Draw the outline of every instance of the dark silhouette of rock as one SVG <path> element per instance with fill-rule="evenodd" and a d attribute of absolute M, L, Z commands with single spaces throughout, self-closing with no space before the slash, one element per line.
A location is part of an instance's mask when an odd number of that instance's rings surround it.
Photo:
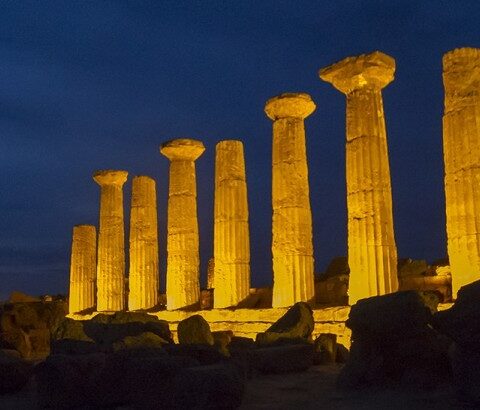
<path fill-rule="evenodd" d="M 233 337 L 233 332 L 229 330 L 225 331 L 218 331 L 212 332 L 212 335 L 214 340 L 214 344 L 218 351 L 222 353 L 225 356 L 230 356 L 230 353 L 228 349 L 228 345 L 230 344 Z"/>
<path fill-rule="evenodd" d="M 345 388 L 355 388 L 376 385 L 387 385 L 420 388 L 433 388 L 448 381 L 451 373 L 448 361 L 448 340 L 430 327 L 432 313 L 429 299 L 414 291 L 405 291 L 361 300 L 353 306 L 346 324 L 352 331 L 352 342 L 349 358 L 338 378 L 338 386 Z"/>
<path fill-rule="evenodd" d="M 450 351 L 450 355 L 454 382 L 458 399 L 465 402 L 478 406 L 480 405 L 480 353 L 479 349 L 480 343 L 480 281 L 476 281 L 461 288 L 458 293 L 456 302 L 450 309 L 436 313 L 433 318 L 433 324 L 436 329 L 449 337 L 454 343 Z"/>
<path fill-rule="evenodd" d="M 172 336 L 167 322 L 158 319 L 154 316 L 139 312 L 118 312 L 112 315 L 100 314 L 90 320 L 80 321 L 74 320 L 67 318 L 61 322 L 55 331 L 53 337 L 55 341 L 66 339 L 88 342 L 93 342 L 98 345 L 99 350 L 107 352 L 113 350 L 116 343 L 118 348 L 122 345 L 137 345 L 137 347 L 151 347 L 156 346 L 162 343 L 173 343 Z M 79 343 L 80 350 L 88 345 Z M 71 343 L 68 347 L 74 347 Z"/>
<path fill-rule="evenodd" d="M 245 387 L 244 380 L 235 367 L 225 363 L 206 366 L 202 366 L 185 369 L 174 378 L 172 400 L 173 408 L 184 409 L 235 409 L 240 407 Z"/>
<path fill-rule="evenodd" d="M 336 362 L 337 351 L 336 334 L 321 334 L 314 340 L 314 364 L 317 365 L 331 364 Z"/>
<path fill-rule="evenodd" d="M 169 342 L 165 340 L 159 336 L 151 332 L 143 332 L 138 335 L 132 336 L 127 336 L 119 341 L 113 342 L 113 350 L 115 351 L 125 349 L 152 348 L 160 348 Z"/>
<path fill-rule="evenodd" d="M 297 302 L 276 322 L 265 332 L 257 334 L 256 343 L 260 345 L 266 345 L 271 344 L 280 339 L 308 339 L 313 331 L 314 325 L 313 313 L 311 308 L 306 302 Z"/>
<path fill-rule="evenodd" d="M 94 405 L 96 401 L 96 384 L 99 375 L 105 364 L 105 355 L 101 353 L 78 355 L 51 355 L 43 362 L 36 366 L 35 371 L 37 386 L 38 403 L 40 407 L 66 408 L 71 408 Z"/>
<path fill-rule="evenodd" d="M 32 373 L 32 365 L 26 362 L 19 357 L 16 357 L 15 352 L 17 351 L 9 352 L 2 351 L 0 354 L 0 395 L 14 393 L 22 389 L 27 383 Z"/>
<path fill-rule="evenodd" d="M 201 344 L 214 345 L 214 340 L 208 323 L 201 315 L 193 315 L 188 318 L 183 320 L 179 322 L 177 329 L 178 339 L 180 344 Z"/>
<path fill-rule="evenodd" d="M 287 373 L 291 372 L 304 371 L 313 365 L 313 358 L 314 354 L 313 345 L 309 343 L 303 344 L 296 344 L 259 348 L 252 350 L 252 364 L 255 370 L 265 374 Z"/>
<path fill-rule="evenodd" d="M 164 350 L 170 354 L 171 356 L 188 357 L 198 361 L 202 365 L 208 365 L 218 363 L 227 359 L 223 354 L 219 352 L 217 348 L 211 345 L 203 344 L 171 344 L 164 346 Z"/>

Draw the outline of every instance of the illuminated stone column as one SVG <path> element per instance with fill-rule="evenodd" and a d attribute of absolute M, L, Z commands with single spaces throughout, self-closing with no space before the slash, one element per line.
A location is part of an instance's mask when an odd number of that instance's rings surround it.
<path fill-rule="evenodd" d="M 215 172 L 214 234 L 214 308 L 223 308 L 235 306 L 249 295 L 250 285 L 250 254 L 248 212 L 247 191 L 243 146 L 242 142 L 234 140 L 226 140 L 218 143 L 216 147 Z"/>
<path fill-rule="evenodd" d="M 310 204 L 304 123 L 304 119 L 314 111 L 316 107 L 308 94 L 299 93 L 297 94 L 285 94 L 272 98 L 266 103 L 265 112 L 269 118 L 273 120 L 272 173 L 272 206 L 273 210 L 272 233 L 273 279 L 274 278 L 272 307 L 283 307 L 290 306 L 299 301 L 308 301 L 314 298 L 314 265 L 312 235 L 312 218 Z"/>
<path fill-rule="evenodd" d="M 97 311 L 120 311 L 124 309 L 125 301 L 125 261 L 124 236 L 123 191 L 123 186 L 127 179 L 128 174 L 126 171 L 106 170 L 96 172 L 92 178 L 101 186 L 100 213 L 98 247 L 97 280 Z"/>
<path fill-rule="evenodd" d="M 445 104 L 443 122 L 443 128 L 447 237 L 448 251 L 452 275 L 452 292 L 455 299 L 459 288 L 480 278 L 480 49 L 470 48 L 460 48 L 446 53 L 443 58 L 443 77 L 445 92 Z"/>
<path fill-rule="evenodd" d="M 167 243 L 167 277 L 166 281 L 167 309 L 171 310 L 183 308 L 196 304 L 199 300 L 200 293 L 199 276 L 199 239 L 197 215 L 195 160 L 204 152 L 205 148 L 201 142 L 193 139 L 177 139 L 164 143 L 159 151 L 170 160 L 169 196 L 168 204 Z"/>
<path fill-rule="evenodd" d="M 96 255 L 96 230 L 95 226 L 89 225 L 76 225 L 73 229 L 70 270 L 69 305 L 69 313 L 75 313 L 94 308 L 95 304 Z"/>
<path fill-rule="evenodd" d="M 129 277 L 129 289 L 128 306 L 129 310 L 149 309 L 157 305 L 158 301 L 159 278 L 158 261 L 158 241 L 156 187 L 153 179 L 147 176 L 138 176 L 133 178 L 132 185 L 132 191 L 130 221 L 130 249 L 129 258 L 130 262 Z"/>
<path fill-rule="evenodd" d="M 347 96 L 346 121 L 346 167 L 348 222 L 348 261 L 350 269 L 349 290 L 349 301 L 351 305 L 363 298 L 390 293 L 398 290 L 397 267 L 397 253 L 394 235 L 390 170 L 382 95 L 381 90 L 394 79 L 395 60 L 379 51 L 370 54 L 347 58 L 319 72 L 321 79 L 330 83 Z"/>

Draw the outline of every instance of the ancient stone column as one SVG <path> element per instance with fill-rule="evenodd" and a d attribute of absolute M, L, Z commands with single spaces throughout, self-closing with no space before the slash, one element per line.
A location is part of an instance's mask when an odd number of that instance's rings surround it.
<path fill-rule="evenodd" d="M 309 194 L 308 173 L 305 138 L 304 119 L 314 111 L 316 107 L 308 94 L 300 93 L 296 94 L 285 94 L 272 98 L 266 103 L 265 112 L 269 118 L 273 120 L 272 175 L 272 206 L 273 210 L 272 237 L 273 274 L 274 278 L 272 307 L 283 307 L 290 306 L 299 301 L 308 301 L 314 298 L 314 265 L 312 235 L 312 219 Z"/>
<path fill-rule="evenodd" d="M 321 79 L 330 83 L 347 96 L 346 121 L 346 167 L 348 222 L 348 261 L 350 269 L 349 290 L 349 301 L 351 305 L 363 298 L 390 293 L 398 290 L 397 267 L 397 253 L 394 235 L 391 186 L 387 141 L 381 90 L 394 79 L 395 63 L 393 58 L 380 52 L 347 58 L 319 72 Z"/>
<path fill-rule="evenodd" d="M 204 152 L 205 148 L 202 142 L 192 139 L 177 139 L 164 143 L 159 151 L 170 160 L 169 196 L 168 204 L 167 241 L 167 276 L 166 280 L 167 310 L 173 310 L 191 306 L 199 302 L 200 291 L 199 278 L 199 239 L 197 215 L 195 160 Z"/>
<path fill-rule="evenodd" d="M 448 254 L 451 268 L 453 297 L 456 298 L 459 288 L 480 278 L 480 49 L 470 48 L 460 48 L 446 53 L 443 58 L 443 79 L 445 91 L 445 104 L 443 120 L 443 134 L 445 177 L 446 214 Z"/>
<path fill-rule="evenodd" d="M 158 255 L 157 203 L 155 181 L 147 176 L 138 176 L 133 178 L 132 185 L 132 191 L 130 221 L 130 249 L 129 258 L 130 262 L 129 277 L 129 289 L 128 306 L 129 310 L 149 309 L 157 305 L 158 301 L 159 278 Z"/>
<path fill-rule="evenodd" d="M 124 309 L 125 301 L 125 260 L 124 237 L 123 188 L 129 173 L 118 170 L 105 170 L 95 172 L 93 179 L 101 186 L 100 212 L 98 246 L 97 281 L 97 311 L 120 311 Z"/>
<path fill-rule="evenodd" d="M 243 146 L 242 142 L 234 140 L 220 141 L 216 146 L 215 173 L 214 226 L 214 308 L 223 308 L 236 306 L 249 295 L 250 285 L 250 251 L 248 213 L 247 190 Z"/>
<path fill-rule="evenodd" d="M 95 226 L 89 225 L 78 225 L 73 228 L 70 271 L 69 308 L 69 313 L 75 313 L 94 308 L 95 304 L 95 294 L 96 264 L 96 230 Z"/>

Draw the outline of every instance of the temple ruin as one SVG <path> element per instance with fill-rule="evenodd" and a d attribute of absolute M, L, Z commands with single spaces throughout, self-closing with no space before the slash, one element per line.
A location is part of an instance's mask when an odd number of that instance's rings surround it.
<path fill-rule="evenodd" d="M 161 144 L 160 151 L 170 162 L 168 193 L 167 254 L 166 273 L 159 272 L 156 195 L 155 181 L 149 176 L 134 177 L 131 201 L 129 271 L 126 279 L 123 206 L 123 187 L 128 175 L 126 171 L 110 170 L 95 172 L 94 179 L 101 187 L 98 244 L 94 226 L 79 225 L 74 228 L 70 274 L 70 316 L 86 319 L 85 311 L 110 312 L 125 310 L 146 310 L 173 325 L 199 311 L 215 330 L 231 329 L 240 336 L 250 336 L 263 331 L 297 301 L 306 301 L 314 307 L 315 332 L 335 333 L 345 345 L 349 345 L 349 334 L 344 324 L 350 308 L 327 298 L 320 298 L 318 292 L 334 292 L 314 275 L 313 234 L 304 121 L 316 108 L 310 96 L 304 93 L 286 93 L 270 99 L 265 106 L 265 113 L 273 122 L 272 165 L 272 255 L 273 289 L 253 289 L 250 284 L 250 248 L 246 169 L 242 142 L 233 140 L 220 141 L 216 146 L 214 208 L 214 256 L 209 262 L 208 289 L 201 291 L 200 275 L 195 162 L 205 150 L 203 143 L 193 139 L 176 139 Z M 400 273 L 408 271 L 409 279 L 400 280 L 403 289 L 409 286 L 424 290 L 431 276 L 433 286 L 442 286 L 442 295 L 448 295 L 450 268 L 448 264 L 430 267 L 410 261 L 397 269 L 397 250 L 395 241 L 390 170 L 382 90 L 394 79 L 395 59 L 378 51 L 373 53 L 347 58 L 319 71 L 319 77 L 346 95 L 346 178 L 348 245 L 348 265 L 341 269 L 348 292 L 348 306 L 360 299 L 398 291 Z M 480 49 L 465 48 L 451 51 L 443 59 L 445 95 L 444 132 L 445 186 L 448 246 L 454 299 L 458 288 L 480 278 L 479 208 L 480 152 Z M 167 295 L 160 295 L 159 288 L 165 277 Z M 251 298 L 269 303 L 248 305 Z"/>

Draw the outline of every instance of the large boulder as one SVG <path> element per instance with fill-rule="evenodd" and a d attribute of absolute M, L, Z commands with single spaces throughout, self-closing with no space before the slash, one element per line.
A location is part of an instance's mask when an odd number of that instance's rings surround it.
<path fill-rule="evenodd" d="M 100 374 L 105 364 L 105 355 L 101 353 L 84 355 L 51 355 L 43 362 L 36 366 L 35 370 L 37 385 L 38 402 L 40 407 L 65 408 L 74 408 L 95 405 L 96 399 L 96 376 Z"/>
<path fill-rule="evenodd" d="M 27 384 L 32 372 L 32 365 L 12 354 L 1 351 L 0 354 L 0 395 L 14 393 L 22 389 Z"/>
<path fill-rule="evenodd" d="M 125 346 L 150 347 L 165 343 L 174 343 L 170 332 L 168 322 L 160 320 L 153 316 L 144 313 L 134 312 L 118 312 L 112 315 L 100 314 L 89 320 L 79 321 L 68 319 L 63 320 L 56 329 L 53 335 L 54 344 L 58 346 L 65 346 L 68 348 L 74 348 L 77 344 L 79 348 L 77 353 L 81 353 L 85 349 L 90 350 L 88 343 L 58 343 L 62 340 L 72 340 L 93 343 L 102 351 L 108 352 L 121 347 L 122 343 Z"/>
<path fill-rule="evenodd" d="M 450 352 L 454 383 L 459 400 L 467 402 L 475 405 L 480 405 L 480 355 L 479 351 L 480 341 L 480 281 L 476 281 L 461 288 L 458 293 L 456 302 L 450 309 L 436 313 L 433 318 L 433 325 L 436 329 L 449 337 L 454 343 Z"/>
<path fill-rule="evenodd" d="M 306 302 L 297 302 L 276 322 L 265 332 L 257 334 L 256 341 L 259 345 L 266 345 L 274 343 L 281 339 L 309 339 L 314 328 L 314 322 L 312 309 Z"/>
<path fill-rule="evenodd" d="M 120 341 L 114 342 L 113 346 L 113 350 L 131 349 L 148 348 L 160 348 L 169 343 L 169 342 L 163 339 L 159 336 L 151 332 L 145 332 L 134 336 L 127 336 Z"/>
<path fill-rule="evenodd" d="M 184 369 L 197 366 L 199 362 L 187 357 L 171 357 L 162 349 L 127 349 L 108 355 L 105 364 L 100 373 L 96 376 L 94 392 L 95 400 L 95 408 L 107 408 L 119 406 L 132 406 L 143 409 L 164 408 L 173 408 L 171 399 L 174 377 Z"/>
<path fill-rule="evenodd" d="M 193 359 L 197 361 L 202 365 L 208 365 L 218 363 L 226 360 L 225 355 L 219 352 L 217 348 L 211 345 L 206 344 L 172 344 L 166 345 L 162 348 L 171 356 L 186 357 Z"/>
<path fill-rule="evenodd" d="M 214 345 L 214 339 L 212 334 L 208 323 L 202 316 L 198 315 L 193 315 L 188 318 L 183 320 L 179 322 L 177 329 L 178 339 L 180 344 L 201 344 Z"/>
<path fill-rule="evenodd" d="M 352 343 L 349 358 L 337 381 L 339 386 L 345 388 L 355 388 L 374 385 L 389 385 L 419 388 L 433 388 L 449 380 L 450 372 L 448 361 L 449 341 L 431 328 L 432 312 L 432 301 L 415 291 L 405 291 L 361 300 L 353 306 L 346 324 L 352 331 Z"/>

